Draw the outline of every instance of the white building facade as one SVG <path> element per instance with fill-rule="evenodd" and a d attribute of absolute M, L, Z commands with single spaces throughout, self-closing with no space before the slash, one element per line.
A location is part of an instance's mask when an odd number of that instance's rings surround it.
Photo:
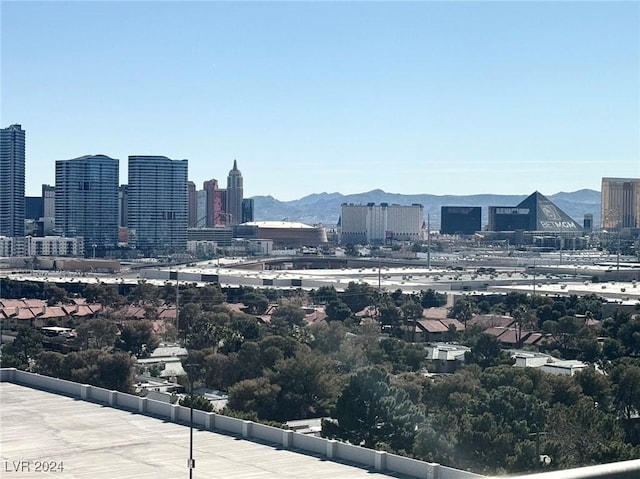
<path fill-rule="evenodd" d="M 84 242 L 82 237 L 77 237 L 73 238 L 69 237 L 54 236 L 36 237 L 29 236 L 25 237 L 12 237 L 0 236 L 0 257 L 55 256 L 75 257 L 84 255 Z"/>
<path fill-rule="evenodd" d="M 378 205 L 371 203 L 365 205 L 343 204 L 341 212 L 341 225 L 340 242 L 344 244 L 364 244 L 387 243 L 394 241 L 418 241 L 423 239 L 424 213 L 424 206 L 419 204 L 407 205 L 401 205 L 382 203 Z"/>

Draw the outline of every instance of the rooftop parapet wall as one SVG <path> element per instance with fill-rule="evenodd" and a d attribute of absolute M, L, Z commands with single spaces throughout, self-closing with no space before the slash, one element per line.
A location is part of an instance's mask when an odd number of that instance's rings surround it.
<path fill-rule="evenodd" d="M 473 473 L 370 449 L 278 428 L 200 410 L 193 410 L 193 425 L 198 428 L 238 436 L 244 439 L 265 442 L 303 453 L 323 456 L 330 460 L 339 461 L 346 461 L 358 466 L 386 473 L 424 479 L 468 479 L 484 477 Z M 63 395 L 157 418 L 176 423 L 188 424 L 190 415 L 189 408 L 128 394 L 9 368 L 0 369 L 0 382 L 9 382 L 19 385 Z"/>

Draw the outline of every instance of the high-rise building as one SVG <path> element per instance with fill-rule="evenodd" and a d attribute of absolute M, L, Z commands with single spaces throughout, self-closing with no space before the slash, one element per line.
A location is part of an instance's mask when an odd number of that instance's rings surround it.
<path fill-rule="evenodd" d="M 619 230 L 623 228 L 636 228 L 640 227 L 640 178 L 608 178 L 602 178 L 601 197 L 601 214 L 602 228 L 608 230 Z"/>
<path fill-rule="evenodd" d="M 55 227 L 58 235 L 68 237 L 82 237 L 87 251 L 97 252 L 116 247 L 118 242 L 118 196 L 119 160 L 103 155 L 88 155 L 73 159 L 56 161 L 55 210 Z"/>
<path fill-rule="evenodd" d="M 49 185 L 43 184 L 42 187 L 43 209 L 43 218 L 55 218 L 55 187 Z"/>
<path fill-rule="evenodd" d="M 197 221 L 196 228 L 205 228 L 207 219 L 207 205 L 206 201 L 207 197 L 207 193 L 204 189 L 196 191 L 197 207 Z"/>
<path fill-rule="evenodd" d="M 119 227 L 126 228 L 128 224 L 128 185 L 120 185 L 118 191 L 118 207 Z"/>
<path fill-rule="evenodd" d="M 25 204 L 25 132 L 18 123 L 0 130 L 0 236 L 17 237 L 24 236 Z"/>
<path fill-rule="evenodd" d="M 197 195 L 196 186 L 193 181 L 187 181 L 188 197 L 188 227 L 191 228 L 197 227 L 198 218 L 197 199 Z"/>
<path fill-rule="evenodd" d="M 44 206 L 43 205 L 43 198 L 41 197 L 25 196 L 25 220 L 31 220 L 36 221 L 43 217 Z"/>
<path fill-rule="evenodd" d="M 206 227 L 225 226 L 230 223 L 226 209 L 227 201 L 227 190 L 219 188 L 217 179 L 212 179 L 203 183 L 203 188 L 206 195 Z"/>
<path fill-rule="evenodd" d="M 243 182 L 242 174 L 241 173 L 237 166 L 237 161 L 234 159 L 233 168 L 229 172 L 227 179 L 226 198 L 226 212 L 229 217 L 228 219 L 228 223 L 233 225 L 241 223 L 242 219 Z"/>
<path fill-rule="evenodd" d="M 377 205 L 370 203 L 366 205 L 343 204 L 341 210 L 341 244 L 357 244 L 386 243 L 394 241 L 418 241 L 422 239 L 424 220 L 424 209 L 422 205 L 416 204 L 410 206 L 400 205 L 391 205 L 384 203 Z"/>
<path fill-rule="evenodd" d="M 481 207 L 459 206 L 441 206 L 441 222 L 440 233 L 453 235 L 457 234 L 466 235 L 472 235 L 476 232 L 481 230 Z"/>
<path fill-rule="evenodd" d="M 188 172 L 188 160 L 172 160 L 163 156 L 129 156 L 128 169 L 128 212 L 129 242 L 131 246 L 148 253 L 161 252 L 181 252 L 186 250 L 188 219 L 188 196 L 187 192 Z"/>
<path fill-rule="evenodd" d="M 242 216 L 241 223 L 254 222 L 254 201 L 252 198 L 242 199 Z"/>

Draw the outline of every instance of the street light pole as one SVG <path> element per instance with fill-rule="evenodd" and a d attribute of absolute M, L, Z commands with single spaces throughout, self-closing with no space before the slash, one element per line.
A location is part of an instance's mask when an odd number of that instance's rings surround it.
<path fill-rule="evenodd" d="M 190 386 L 190 430 L 189 453 L 188 467 L 189 471 L 189 479 L 193 479 L 193 471 L 195 468 L 195 462 L 193 458 L 193 427 L 194 395 L 193 390 L 194 386 L 193 375 L 193 363 L 189 363 L 188 366 L 189 370 Z"/>

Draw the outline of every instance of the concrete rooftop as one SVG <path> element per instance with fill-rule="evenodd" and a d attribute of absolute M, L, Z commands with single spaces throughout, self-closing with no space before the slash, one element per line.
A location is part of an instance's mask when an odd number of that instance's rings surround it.
<path fill-rule="evenodd" d="M 61 477 L 66 479 L 87 478 L 122 478 L 151 479 L 188 477 L 187 461 L 189 454 L 189 427 L 96 404 L 5 382 L 0 385 L 0 476 L 39 478 Z M 194 456 L 196 465 L 193 478 L 264 479 L 312 477 L 316 479 L 337 479 L 391 477 L 384 474 L 303 454 L 208 431 L 194 431 Z M 46 473 L 35 473 L 35 460 L 63 462 L 64 470 Z M 13 464 L 19 461 L 29 461 L 30 472 L 15 472 Z"/>

